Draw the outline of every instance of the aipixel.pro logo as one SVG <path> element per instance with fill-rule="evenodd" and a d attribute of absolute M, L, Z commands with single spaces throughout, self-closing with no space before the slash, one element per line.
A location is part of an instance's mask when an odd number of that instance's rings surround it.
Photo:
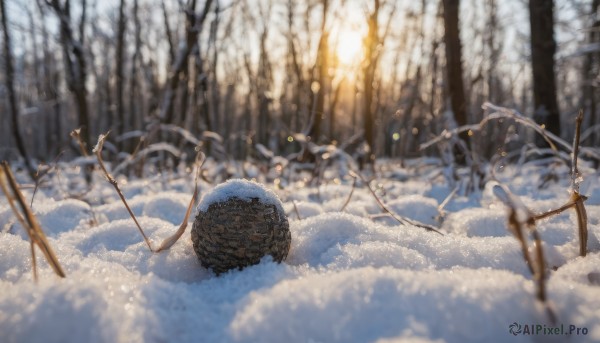
<path fill-rule="evenodd" d="M 584 327 L 578 327 L 574 325 L 570 325 L 566 326 L 563 323 L 558 326 L 549 326 L 542 324 L 523 324 L 515 322 L 509 325 L 509 333 L 515 336 L 520 335 L 548 335 L 546 336 L 555 335 L 588 335 L 588 328 Z"/>

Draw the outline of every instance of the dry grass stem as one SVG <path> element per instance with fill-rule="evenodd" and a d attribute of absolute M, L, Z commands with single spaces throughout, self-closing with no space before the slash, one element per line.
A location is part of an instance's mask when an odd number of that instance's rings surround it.
<path fill-rule="evenodd" d="M 57 162 L 61 157 L 64 152 L 62 150 L 50 165 L 40 164 L 37 169 L 35 176 L 35 184 L 33 193 L 31 199 L 30 203 L 30 207 L 33 208 L 33 204 L 35 196 L 39 187 L 41 183 L 42 178 L 47 175 L 55 169 L 56 169 L 56 166 Z"/>
<path fill-rule="evenodd" d="M 189 217 L 191 214 L 194 203 L 195 204 L 198 194 L 198 181 L 202 168 L 205 161 L 205 156 L 202 152 L 198 152 L 195 163 L 196 169 L 194 180 L 194 191 L 191 199 L 188 205 L 185 215 L 179 228 L 176 233 L 169 237 L 164 240 L 159 247 L 155 252 L 160 252 L 168 249 L 175 243 L 176 243 L 186 230 L 188 223 Z"/>
<path fill-rule="evenodd" d="M 398 222 L 403 225 L 411 225 L 425 229 L 425 230 L 435 232 L 441 235 L 444 235 L 438 229 L 426 224 L 400 216 L 390 210 L 382 201 L 377 195 L 363 175 L 359 173 L 354 171 L 350 171 L 350 175 L 354 177 L 360 178 L 363 183 L 367 186 L 367 188 L 383 211 L 387 213 Z"/>
<path fill-rule="evenodd" d="M 292 201 L 294 209 L 294 210 L 298 219 L 298 220 L 302 220 L 301 216 L 300 215 L 299 210 L 298 208 L 295 200 Z"/>
<path fill-rule="evenodd" d="M 117 182 L 107 170 L 104 164 L 103 160 L 101 156 L 103 146 L 106 138 L 110 132 L 110 131 L 105 134 L 99 135 L 98 142 L 96 146 L 93 151 L 96 155 L 98 162 L 103 173 L 107 179 L 109 183 L 113 186 L 117 193 L 137 227 L 148 247 L 152 251 L 154 251 L 148 238 L 141 227 L 132 211 L 127 202 L 119 187 Z"/>
<path fill-rule="evenodd" d="M 578 193 L 579 191 L 580 176 L 578 168 L 578 158 L 580 141 L 581 133 L 581 126 L 583 119 L 583 112 L 581 109 L 576 119 L 575 135 L 574 138 L 572 152 L 572 167 L 571 171 L 572 185 L 573 191 Z"/>
<path fill-rule="evenodd" d="M 3 161 L 0 171 L 0 186 L 8 201 L 11 208 L 17 219 L 26 231 L 30 239 L 30 244 L 32 259 L 32 263 L 34 280 L 37 280 L 37 265 L 35 255 L 34 245 L 37 245 L 42 252 L 46 260 L 57 275 L 64 278 L 66 275 L 59 262 L 43 231 L 39 225 L 37 219 L 30 209 L 26 204 L 24 197 L 20 191 L 8 163 Z M 17 204 L 20 210 L 17 208 Z"/>
<path fill-rule="evenodd" d="M 534 275 L 537 285 L 537 297 L 540 301 L 545 302 L 547 300 L 545 283 L 546 277 L 546 265 L 543 252 L 542 243 L 540 236 L 538 232 L 535 227 L 535 224 L 530 222 L 528 225 L 532 235 L 534 241 L 534 245 L 536 266 L 536 271 Z"/>
<path fill-rule="evenodd" d="M 562 141 L 561 139 L 545 129 L 533 120 L 521 114 L 514 110 L 494 105 L 487 102 L 482 105 L 482 109 L 490 109 L 498 112 L 489 115 L 480 122 L 479 125 L 480 128 L 487 124 L 488 121 L 496 119 L 510 118 L 523 125 L 531 128 L 543 137 L 553 151 L 557 151 L 558 150 L 556 146 L 553 141 Z"/>
<path fill-rule="evenodd" d="M 588 229 L 587 224 L 587 215 L 584 203 L 585 198 L 578 193 L 573 193 L 571 198 L 575 197 L 575 207 L 577 216 L 579 237 L 580 247 L 580 256 L 586 256 L 587 252 Z"/>
<path fill-rule="evenodd" d="M 76 140 L 83 156 L 87 157 L 89 154 L 87 151 L 86 145 L 81 136 L 81 127 L 70 132 L 70 136 Z"/>
<path fill-rule="evenodd" d="M 535 275 L 534 263 L 529 254 L 528 246 L 525 234 L 527 227 L 526 223 L 532 218 L 535 225 L 535 220 L 530 212 L 520 200 L 514 196 L 512 194 L 507 187 L 500 185 L 496 185 L 493 189 L 494 194 L 498 198 L 509 208 L 508 225 L 509 230 L 515 237 L 519 241 L 524 259 L 532 275 Z"/>
<path fill-rule="evenodd" d="M 587 226 L 587 213 L 583 202 L 587 199 L 579 194 L 579 186 L 581 179 L 578 168 L 578 157 L 581 134 L 581 127 L 583 119 L 583 112 L 581 109 L 576 119 L 575 137 L 573 143 L 571 178 L 572 178 L 572 188 L 571 201 L 575 203 L 575 208 L 577 216 L 580 247 L 580 256 L 586 256 L 587 252 L 588 229 Z"/>
<path fill-rule="evenodd" d="M 153 248 L 149 240 L 127 202 L 118 185 L 117 181 L 108 172 L 101 157 L 102 147 L 108 133 L 107 134 L 99 136 L 98 143 L 94 149 L 97 158 L 101 169 L 109 182 L 114 187 L 123 203 L 145 241 L 150 251 L 157 253 L 169 249 L 172 245 L 176 243 L 186 230 L 191 213 L 198 196 L 198 181 L 201 176 L 202 171 L 202 167 L 205 161 L 205 156 L 202 152 L 198 151 L 195 163 L 196 171 L 194 179 L 194 190 L 183 219 L 178 230 L 173 235 L 168 237 L 161 243 L 157 249 Z"/>
<path fill-rule="evenodd" d="M 536 286 L 536 298 L 544 304 L 547 313 L 552 323 L 556 323 L 556 316 L 553 310 L 550 306 L 547 300 L 546 287 L 546 264 L 543 251 L 542 240 L 536 228 L 534 216 L 520 200 L 519 198 L 513 195 L 507 187 L 500 185 L 496 185 L 493 190 L 495 195 L 509 208 L 508 223 L 508 227 L 520 244 L 523 257 L 529 269 L 533 276 Z M 530 255 L 528 241 L 526 237 L 526 231 L 530 233 L 533 241 L 533 246 L 535 258 Z"/>
<path fill-rule="evenodd" d="M 440 204 L 437 209 L 437 210 L 441 217 L 445 213 L 444 209 L 451 200 L 456 194 L 458 192 L 459 188 L 457 185 L 452 191 Z"/>
<path fill-rule="evenodd" d="M 145 160 L 146 156 L 152 153 L 159 152 L 167 152 L 174 156 L 178 158 L 181 157 L 181 153 L 178 148 L 170 144 L 166 143 L 155 143 L 149 145 L 143 149 L 138 151 L 127 159 L 116 166 L 113 170 L 114 173 L 117 174 L 121 173 L 124 169 L 133 164 L 139 161 Z"/>
<path fill-rule="evenodd" d="M 434 145 L 452 138 L 459 134 L 470 130 L 474 131 L 478 131 L 490 121 L 493 120 L 510 119 L 527 127 L 531 128 L 543 137 L 554 153 L 559 154 L 558 146 L 567 151 L 572 153 L 572 146 L 564 140 L 543 128 L 537 123 L 514 110 L 499 106 L 494 105 L 490 103 L 485 103 L 481 108 L 496 111 L 488 115 L 478 124 L 461 126 L 452 130 L 443 130 L 440 134 L 429 141 L 424 143 L 419 146 L 419 150 L 423 150 Z M 586 156 L 600 161 L 600 154 L 593 149 L 584 147 L 580 150 Z"/>
<path fill-rule="evenodd" d="M 552 216 L 557 215 L 569 209 L 574 207 L 576 205 L 576 201 L 574 199 L 570 199 L 567 203 L 555 209 L 549 210 L 546 212 L 539 214 L 533 215 L 534 220 L 537 221 L 548 218 Z M 586 200 L 587 198 L 583 196 L 579 196 L 582 200 Z"/>
<path fill-rule="evenodd" d="M 569 149 L 572 151 L 571 158 L 571 196 L 568 202 L 558 208 L 536 215 L 530 214 L 531 220 L 534 222 L 559 214 L 569 209 L 574 208 L 577 216 L 578 231 L 580 247 L 580 256 L 586 256 L 587 252 L 588 229 L 587 224 L 587 213 L 584 204 L 587 198 L 579 193 L 579 184 L 581 181 L 581 176 L 578 169 L 578 158 L 581 133 L 581 126 L 583 119 L 583 113 L 581 110 L 576 118 L 575 134 L 572 147 Z"/>
<path fill-rule="evenodd" d="M 351 190 L 349 193 L 347 198 L 340 210 L 340 212 L 343 212 L 347 206 L 350 202 L 350 201 L 355 189 L 357 181 L 357 178 L 353 176 L 353 182 Z"/>

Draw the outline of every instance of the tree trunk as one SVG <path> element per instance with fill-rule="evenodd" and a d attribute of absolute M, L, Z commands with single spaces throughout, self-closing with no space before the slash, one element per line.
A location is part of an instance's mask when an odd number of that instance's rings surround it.
<path fill-rule="evenodd" d="M 463 79 L 462 60 L 462 56 L 459 25 L 459 14 L 460 0 L 443 0 L 444 18 L 444 27 L 445 31 L 444 38 L 446 58 L 447 88 L 452 111 L 456 122 L 459 127 L 467 124 L 467 107 Z M 469 139 L 465 132 L 459 137 L 468 144 Z"/>
<path fill-rule="evenodd" d="M 134 53 L 131 60 L 131 71 L 129 91 L 130 93 L 128 128 L 131 130 L 136 130 L 138 126 L 138 108 L 136 105 L 136 101 L 140 98 L 141 94 L 138 94 L 138 65 L 140 57 L 141 43 L 141 26 L 139 16 L 138 0 L 134 0 L 133 4 L 134 36 L 135 46 Z M 130 143 L 126 150 L 132 151 L 135 145 Z"/>
<path fill-rule="evenodd" d="M 77 110 L 78 124 L 82 129 L 80 134 L 83 141 L 89 146 L 91 146 L 89 131 L 89 113 L 87 101 L 86 78 L 86 60 L 83 47 L 83 29 L 85 22 L 85 0 L 82 4 L 83 8 L 80 26 L 80 40 L 76 41 L 71 27 L 70 4 L 68 0 L 61 6 L 58 0 L 52 0 L 49 4 L 54 10 L 59 20 L 60 38 L 65 66 L 65 71 L 68 89 L 73 95 Z"/>
<path fill-rule="evenodd" d="M 5 3 L 4 0 L 0 0 L 0 13 L 2 24 L 4 42 L 3 46 L 6 78 L 5 80 L 8 94 L 8 103 L 12 121 L 12 126 L 15 139 L 19 152 L 23 158 L 26 167 L 32 180 L 35 180 L 35 172 L 33 167 L 30 163 L 30 161 L 21 133 L 19 123 L 19 111 L 14 86 L 14 69 L 12 57 L 11 43 L 11 39 L 7 23 Z"/>
<path fill-rule="evenodd" d="M 529 0 L 530 17 L 531 39 L 531 60 L 533 73 L 534 119 L 539 125 L 544 125 L 547 130 L 560 137 L 560 115 L 557 100 L 556 83 L 554 69 L 554 56 L 556 49 L 553 27 L 554 26 L 553 11 L 554 0 Z M 545 145 L 542 138 L 538 136 L 537 143 Z"/>
<path fill-rule="evenodd" d="M 175 95 L 180 82 L 180 77 L 184 70 L 188 65 L 187 61 L 190 54 L 194 49 L 197 44 L 198 37 L 201 31 L 211 5 L 212 0 L 206 0 L 204 8 L 201 14 L 197 15 L 194 10 L 196 6 L 196 0 L 191 0 L 186 12 L 186 35 L 185 40 L 181 46 L 172 64 L 171 70 L 168 77 L 167 85 L 159 117 L 164 122 L 168 124 L 173 123 L 173 109 Z"/>
<path fill-rule="evenodd" d="M 316 61 L 314 70 L 317 72 L 317 77 L 313 79 L 318 83 L 314 83 L 311 86 L 313 94 L 312 98 L 313 102 L 311 117 L 312 121 L 309 131 L 309 135 L 316 144 L 319 141 L 323 119 L 325 115 L 325 96 L 328 91 L 329 86 L 328 67 L 329 69 L 328 60 L 329 48 L 328 44 L 329 36 L 326 27 L 327 22 L 328 0 L 322 0 L 322 14 L 321 35 L 319 41 Z M 313 87 L 314 85 L 318 85 L 318 87 Z"/>
<path fill-rule="evenodd" d="M 117 135 L 120 135 L 131 128 L 126 127 L 126 119 L 123 102 L 124 84 L 123 70 L 124 66 L 124 54 L 125 34 L 126 26 L 124 9 L 125 7 L 125 0 L 120 0 L 118 21 L 117 28 L 116 62 L 116 108 L 117 120 L 116 131 Z M 121 141 L 120 147 L 122 150 L 123 146 Z"/>
<path fill-rule="evenodd" d="M 37 2 L 37 7 L 40 17 L 40 22 L 42 38 L 42 50 L 44 63 L 41 64 L 42 72 L 44 77 L 43 82 L 44 93 L 46 94 L 46 100 L 52 103 L 52 124 L 49 130 L 49 134 L 48 146 L 50 153 L 56 155 L 60 154 L 62 146 L 63 135 L 61 103 L 59 94 L 56 87 L 59 83 L 60 76 L 58 71 L 55 57 L 52 53 L 49 44 L 50 38 L 46 25 L 46 10 L 42 2 Z"/>
<path fill-rule="evenodd" d="M 228 134 L 225 132 L 229 129 L 226 124 L 226 117 L 230 116 L 230 113 L 225 113 L 221 119 L 220 100 L 221 96 L 219 86 L 218 74 L 219 52 L 219 43 L 217 34 L 221 19 L 219 15 L 221 10 L 220 4 L 219 0 L 215 0 L 214 13 L 214 17 L 210 29 L 210 37 L 209 41 L 210 46 L 208 50 L 212 50 L 211 73 L 210 85 L 211 91 L 211 102 L 212 118 L 214 118 L 214 130 L 227 140 Z"/>
<path fill-rule="evenodd" d="M 590 128 L 598 124 L 598 115 L 597 111 L 598 107 L 597 100 L 598 92 L 598 88 L 594 80 L 600 75 L 600 52 L 596 51 L 591 51 L 587 53 L 582 70 L 583 94 L 583 106 L 587 115 L 590 119 Z M 600 29 L 600 18 L 597 13 L 600 6 L 600 0 L 593 0 L 590 13 L 591 20 L 587 26 L 588 31 L 587 36 L 587 44 L 592 45 L 600 42 L 600 32 L 597 30 Z M 590 137 L 589 144 L 593 146 L 598 146 L 600 136 L 596 130 Z"/>
<path fill-rule="evenodd" d="M 365 42 L 365 53 L 363 73 L 363 96 L 364 100 L 363 111 L 363 120 L 365 140 L 368 145 L 370 150 L 367 163 L 374 162 L 375 157 L 374 152 L 374 123 L 375 119 L 373 95 L 374 97 L 374 89 L 373 85 L 375 76 L 377 53 L 377 49 L 379 44 L 378 19 L 380 4 L 380 0 L 375 0 L 373 12 L 369 14 L 368 23 L 368 33 Z"/>

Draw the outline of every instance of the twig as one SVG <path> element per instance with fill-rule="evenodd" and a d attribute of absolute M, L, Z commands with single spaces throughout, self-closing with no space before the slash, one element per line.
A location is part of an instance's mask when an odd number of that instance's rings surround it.
<path fill-rule="evenodd" d="M 389 213 L 379 213 L 377 214 L 373 214 L 369 215 L 370 220 L 371 219 L 375 219 L 391 217 L 392 215 Z"/>
<path fill-rule="evenodd" d="M 576 118 L 575 136 L 574 137 L 572 152 L 572 167 L 571 171 L 572 187 L 573 192 L 579 193 L 579 189 L 580 177 L 578 167 L 578 162 L 579 146 L 581 134 L 581 126 L 583 119 L 583 110 L 580 110 L 578 115 Z"/>
<path fill-rule="evenodd" d="M 30 240 L 30 244 L 32 259 L 33 277 L 37 282 L 37 265 L 35 255 L 34 245 L 38 246 L 51 267 L 57 275 L 64 278 L 66 276 L 55 254 L 37 220 L 29 207 L 27 207 L 24 197 L 18 188 L 16 181 L 8 163 L 3 161 L 0 171 L 0 187 L 8 200 L 10 206 L 17 219 L 25 230 Z M 23 214 L 22 216 L 18 209 L 15 200 Z"/>
<path fill-rule="evenodd" d="M 297 216 L 298 220 L 302 220 L 295 200 L 292 201 L 295 212 Z"/>
<path fill-rule="evenodd" d="M 509 230 L 520 243 L 522 255 L 532 275 L 535 275 L 534 264 L 529 254 L 528 245 L 525 238 L 524 231 L 524 223 L 526 223 L 529 218 L 533 218 L 529 211 L 521 201 L 513 195 L 507 187 L 499 184 L 499 185 L 494 186 L 493 191 L 494 195 L 502 201 L 509 209 L 508 222 Z"/>
<path fill-rule="evenodd" d="M 581 126 L 583 119 L 583 112 L 581 109 L 576 119 L 575 137 L 573 142 L 572 165 L 571 177 L 572 181 L 572 188 L 571 201 L 575 203 L 575 208 L 577 216 L 580 247 L 580 256 L 586 256 L 587 252 L 588 229 L 587 226 L 587 215 L 584 203 L 586 197 L 582 197 L 579 192 L 580 188 L 579 185 L 581 181 L 581 177 L 578 170 L 578 157 L 581 132 Z"/>
<path fill-rule="evenodd" d="M 194 180 L 194 192 L 186 210 L 186 212 L 178 230 L 173 235 L 168 237 L 161 243 L 157 249 L 154 249 L 137 220 L 134 214 L 128 205 L 125 198 L 120 189 L 117 182 L 108 172 L 104 165 L 101 155 L 102 147 L 108 133 L 107 134 L 99 136 L 98 143 L 94 149 L 96 155 L 101 168 L 105 176 L 109 182 L 114 187 L 130 215 L 151 252 L 157 253 L 168 249 L 174 245 L 186 230 L 193 206 L 196 201 L 198 194 L 198 180 L 202 172 L 202 167 L 205 161 L 205 156 L 202 152 L 198 151 L 196 158 L 195 164 L 197 168 Z"/>
<path fill-rule="evenodd" d="M 575 207 L 577 216 L 579 237 L 580 245 L 580 256 L 586 256 L 587 252 L 588 229 L 587 224 L 587 215 L 586 210 L 584 205 L 584 201 L 586 198 L 575 192 L 572 195 L 572 201 L 575 201 Z"/>
<path fill-rule="evenodd" d="M 356 186 L 357 181 L 357 177 L 353 177 L 353 182 L 351 190 L 348 196 L 341 209 L 340 208 L 340 212 L 343 212 L 349 203 L 350 201 Z"/>
<path fill-rule="evenodd" d="M 113 170 L 116 175 L 130 165 L 140 160 L 145 158 L 149 154 L 155 152 L 159 152 L 164 151 L 168 152 L 174 156 L 178 158 L 181 156 L 181 151 L 174 146 L 170 144 L 166 143 L 155 143 L 149 145 L 143 149 L 138 151 L 135 155 L 130 155 L 129 158 L 117 165 Z M 140 144 L 142 143 L 140 140 Z"/>
<path fill-rule="evenodd" d="M 42 164 L 39 165 L 36 172 L 35 183 L 34 189 L 33 192 L 30 203 L 30 207 L 33 208 L 33 204 L 35 196 L 39 187 L 42 178 L 47 175 L 54 169 L 56 168 L 56 164 L 64 152 L 64 150 L 63 149 L 58 155 L 51 164 L 51 165 L 46 168 L 42 169 Z"/>
<path fill-rule="evenodd" d="M 188 205 L 185 215 L 179 228 L 176 233 L 169 237 L 164 240 L 161 244 L 158 249 L 155 250 L 157 253 L 170 248 L 182 236 L 186 229 L 188 224 L 188 220 L 198 195 L 198 181 L 203 165 L 205 161 L 205 156 L 202 152 L 198 152 L 196 159 L 195 164 L 197 168 L 195 175 L 194 182 L 194 191 L 191 199 Z"/>
<path fill-rule="evenodd" d="M 455 195 L 458 192 L 459 188 L 457 185 L 451 192 L 442 202 L 438 207 L 437 209 L 439 214 L 442 215 L 446 206 Z"/>
<path fill-rule="evenodd" d="M 547 301 L 546 288 L 546 264 L 544 256 L 541 238 L 536 228 L 534 216 L 518 197 L 514 196 L 507 187 L 499 184 L 493 187 L 494 194 L 509 208 L 508 224 L 509 229 L 517 239 L 520 244 L 523 257 L 528 267 L 534 278 L 536 285 L 536 298 L 543 303 L 550 319 L 552 323 L 556 323 L 556 316 L 554 312 Z M 525 237 L 525 230 L 530 232 L 534 241 L 535 257 L 535 261 L 530 255 L 527 241 Z"/>
<path fill-rule="evenodd" d="M 87 157 L 89 154 L 86 148 L 86 144 L 83 140 L 81 136 L 81 128 L 77 128 L 70 132 L 70 136 L 75 139 L 78 143 L 81 152 L 83 156 Z"/>
<path fill-rule="evenodd" d="M 504 113 L 497 113 L 498 118 L 502 118 L 508 115 L 511 117 L 515 118 L 515 121 L 522 123 L 535 129 L 539 133 L 543 135 L 545 140 L 550 140 L 561 146 L 565 150 L 572 153 L 572 146 L 570 145 L 564 140 L 552 133 L 543 129 L 536 123 L 532 120 L 526 117 L 514 110 L 494 105 L 489 103 L 485 103 L 482 107 L 486 109 L 491 109 Z M 593 150 L 587 147 L 582 147 L 580 152 L 590 157 L 600 161 L 600 154 Z M 491 115 L 487 117 L 493 117 L 493 115 Z M 549 144 L 552 146 L 554 144 Z M 496 118 L 489 118 L 494 119 Z"/>
<path fill-rule="evenodd" d="M 561 138 L 546 130 L 534 121 L 526 117 L 514 110 L 494 105 L 490 103 L 484 103 L 482 108 L 493 110 L 497 112 L 488 115 L 478 124 L 462 126 L 449 131 L 445 130 L 437 136 L 429 141 L 424 143 L 419 146 L 419 150 L 423 150 L 444 140 L 448 140 L 462 132 L 471 130 L 478 131 L 490 121 L 492 120 L 511 119 L 518 123 L 531 128 L 543 137 L 554 153 L 558 154 L 558 150 L 557 145 L 571 153 L 572 147 Z M 600 155 L 592 149 L 583 147 L 580 151 L 587 156 L 600 161 Z"/>
<path fill-rule="evenodd" d="M 555 209 L 550 210 L 541 214 L 533 215 L 534 220 L 537 221 L 556 215 L 557 215 L 571 208 L 573 208 L 576 204 L 576 200 L 572 199 L 570 199 L 567 203 Z M 587 200 L 587 197 L 581 196 L 580 196 L 584 201 Z"/>
<path fill-rule="evenodd" d="M 139 231 L 143 237 L 150 251 L 154 251 L 148 238 L 141 227 L 132 211 L 127 202 L 119 187 L 117 182 L 110 174 L 107 170 L 102 159 L 101 154 L 103 145 L 106 138 L 110 132 L 110 131 L 105 134 L 100 134 L 98 140 L 96 147 L 94 147 L 93 151 L 96 155 L 97 159 L 102 170 L 109 183 L 113 186 L 126 208 L 129 214 L 135 223 Z"/>
<path fill-rule="evenodd" d="M 524 116 L 516 111 L 502 107 L 496 106 L 490 103 L 485 102 L 482 106 L 483 109 L 491 109 L 499 112 L 498 113 L 489 115 L 480 122 L 480 127 L 484 126 L 489 121 L 493 119 L 501 119 L 506 117 L 511 118 L 517 122 L 522 124 L 531 128 L 541 135 L 548 144 L 553 151 L 557 151 L 556 147 L 552 141 L 561 141 L 561 139 L 545 129 L 533 120 Z"/>
<path fill-rule="evenodd" d="M 415 221 L 398 215 L 393 212 L 384 204 L 371 187 L 367 180 L 365 179 L 363 175 L 357 172 L 351 170 L 350 175 L 360 178 L 362 182 L 366 185 L 368 189 L 375 199 L 376 201 L 382 209 L 384 211 L 401 224 L 404 225 L 411 225 L 419 227 L 424 229 L 428 231 L 432 231 L 437 233 L 443 236 L 443 233 L 433 227 L 426 224 Z"/>

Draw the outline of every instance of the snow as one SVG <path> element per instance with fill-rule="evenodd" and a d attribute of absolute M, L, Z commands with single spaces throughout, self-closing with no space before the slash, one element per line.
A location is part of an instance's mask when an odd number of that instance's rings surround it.
<path fill-rule="evenodd" d="M 309 186 L 307 180 L 290 180 L 285 188 L 278 188 L 275 183 L 232 180 L 216 186 L 201 183 L 199 212 L 234 195 L 244 199 L 257 197 L 287 212 L 293 241 L 287 260 L 278 265 L 267 256 L 257 265 L 218 276 L 201 266 L 195 254 L 188 231 L 168 252 L 151 253 L 110 185 L 99 175 L 94 176 L 91 189 L 77 200 L 70 197 L 61 180 L 49 177 L 48 188 L 39 189 L 32 207 L 68 277 L 58 279 L 38 252 L 39 282 L 32 281 L 30 245 L 4 197 L 0 197 L 0 326 L 1 342 L 127 342 L 377 342 L 563 341 L 565 337 L 511 335 L 508 328 L 511 323 L 549 325 L 548 317 L 535 297 L 536 288 L 518 243 L 507 229 L 507 208 L 494 194 L 492 181 L 481 192 L 455 194 L 441 212 L 437 207 L 454 191 L 442 179 L 396 167 L 372 184 L 378 195 L 397 214 L 439 227 L 444 236 L 377 216 L 383 213 L 367 188 L 359 186 L 352 190 L 352 179 L 327 179 L 320 185 Z M 539 222 L 538 226 L 548 266 L 547 294 L 561 324 L 587 328 L 588 334 L 570 337 L 570 342 L 600 342 L 600 206 L 595 202 L 586 205 L 589 219 L 589 254 L 579 258 L 577 220 L 573 210 Z M 154 246 L 174 233 L 179 226 L 192 192 L 193 176 L 176 174 L 137 180 L 119 180 L 134 212 Z M 542 190 L 523 178 L 540 174 L 544 170 L 525 166 L 523 170 L 506 168 L 502 181 L 534 214 L 564 204 L 568 198 L 568 176 Z M 590 199 L 598 199 L 599 174 L 583 169 Z M 353 190 L 353 196 L 343 212 L 339 211 Z M 68 184 L 81 184 L 73 174 Z M 32 191 L 24 188 L 25 198 L 31 199 Z"/>
<path fill-rule="evenodd" d="M 233 197 L 250 202 L 253 198 L 257 198 L 262 203 L 276 206 L 280 213 L 284 213 L 283 206 L 277 195 L 275 193 L 259 183 L 240 179 L 231 179 L 217 186 L 211 191 L 203 196 L 198 206 L 198 211 L 202 212 L 206 212 L 210 205 L 217 203 L 224 202 Z"/>

